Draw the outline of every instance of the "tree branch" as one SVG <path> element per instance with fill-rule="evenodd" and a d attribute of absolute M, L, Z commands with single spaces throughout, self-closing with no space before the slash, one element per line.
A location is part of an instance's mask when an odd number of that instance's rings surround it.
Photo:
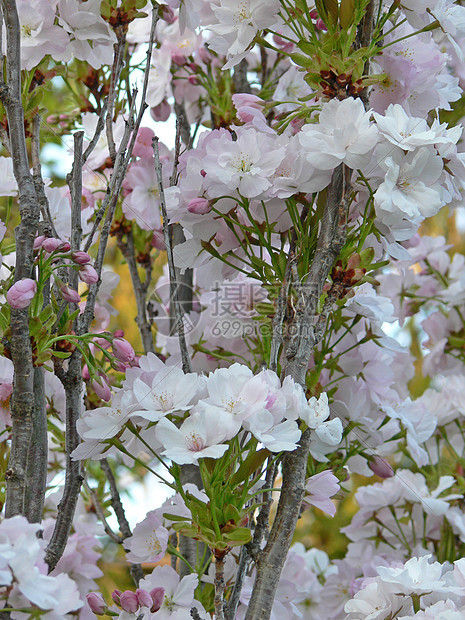
<path fill-rule="evenodd" d="M 305 388 L 305 380 L 309 362 L 315 342 L 314 327 L 318 304 L 323 287 L 332 266 L 345 242 L 349 189 L 350 170 L 342 164 L 334 171 L 327 195 L 327 199 L 323 216 L 321 221 L 316 251 L 305 282 L 299 288 L 295 313 L 289 317 L 284 342 L 283 375 L 289 375 Z M 308 429 L 302 435 L 298 449 L 284 454 L 283 461 L 283 480 L 277 512 L 268 541 L 257 562 L 257 576 L 245 620 L 269 620 L 276 590 L 300 513 L 301 505 L 305 490 L 306 469 L 312 430 Z"/>
<path fill-rule="evenodd" d="M 133 536 L 128 522 L 126 518 L 124 510 L 117 487 L 115 478 L 108 462 L 105 458 L 100 461 L 101 468 L 104 472 L 107 478 L 110 487 L 111 501 L 113 509 L 117 518 L 121 533 L 124 539 Z M 137 587 L 140 580 L 144 578 L 144 574 L 141 565 L 130 563 L 130 573 Z"/>
<path fill-rule="evenodd" d="M 19 208 L 21 221 L 15 232 L 16 242 L 16 256 L 15 281 L 32 277 L 33 253 L 33 243 L 39 222 L 40 210 L 27 154 L 24 125 L 24 114 L 21 96 L 20 26 L 15 0 L 2 0 L 2 9 L 6 27 L 7 43 L 7 85 L 0 76 L 0 99 L 6 109 L 14 174 L 19 188 Z M 29 331 L 29 315 L 28 308 L 20 309 L 11 308 L 11 354 L 14 366 L 13 392 L 11 399 L 12 439 L 8 469 L 5 476 L 7 487 L 5 514 L 8 517 L 29 512 L 27 504 L 31 496 L 28 489 L 28 457 L 31 444 L 34 414 L 43 407 L 37 405 L 34 396 L 34 373 L 31 342 Z"/>

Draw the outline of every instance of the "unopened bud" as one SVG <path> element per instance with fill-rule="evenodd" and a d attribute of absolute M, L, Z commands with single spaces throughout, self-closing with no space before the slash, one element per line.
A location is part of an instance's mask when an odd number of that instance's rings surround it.
<path fill-rule="evenodd" d="M 135 593 L 139 604 L 140 605 L 138 606 L 151 608 L 153 604 L 152 598 L 150 595 L 150 593 L 144 590 L 140 589 L 136 589 Z"/>
<path fill-rule="evenodd" d="M 164 601 L 164 595 L 165 591 L 163 587 L 156 587 L 150 591 L 150 595 L 152 600 L 152 605 L 150 611 L 153 613 L 157 612 L 161 607 Z"/>
<path fill-rule="evenodd" d="M 89 606 L 92 612 L 97 615 L 103 615 L 107 607 L 106 603 L 103 597 L 100 593 L 93 592 L 86 594 L 86 599 Z"/>
<path fill-rule="evenodd" d="M 195 198 L 190 201 L 187 206 L 187 210 L 191 213 L 199 215 L 205 214 L 211 211 L 212 207 L 211 203 L 207 199 L 199 197 L 200 198 Z"/>
<path fill-rule="evenodd" d="M 384 479 L 392 477 L 394 475 L 394 471 L 392 467 L 383 457 L 376 456 L 368 462 L 369 468 L 379 477 Z"/>
<path fill-rule="evenodd" d="M 128 590 L 121 593 L 120 598 L 120 604 L 123 610 L 129 613 L 134 613 L 138 610 L 139 606 L 138 599 L 135 593 Z"/>

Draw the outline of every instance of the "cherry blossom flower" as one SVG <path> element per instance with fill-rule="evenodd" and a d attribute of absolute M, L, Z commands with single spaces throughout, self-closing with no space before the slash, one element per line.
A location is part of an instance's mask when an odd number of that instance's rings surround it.
<path fill-rule="evenodd" d="M 227 368 L 220 368 L 211 373 L 207 379 L 205 386 L 209 397 L 199 401 L 199 405 L 206 411 L 222 415 L 223 423 L 228 422 L 226 433 L 229 439 L 238 432 L 241 424 L 246 418 L 252 417 L 266 409 L 268 400 L 269 388 L 263 379 L 259 375 L 255 377 L 248 367 L 236 363 Z"/>
<path fill-rule="evenodd" d="M 190 614 L 190 609 L 195 606 L 200 614 L 205 612 L 202 604 L 194 599 L 194 591 L 198 584 L 198 578 L 196 574 L 191 574 L 186 576 L 181 579 L 175 570 L 169 566 L 159 566 L 154 569 L 152 573 L 140 581 L 139 587 L 150 592 L 155 588 L 164 588 L 164 598 L 162 606 L 156 613 L 157 620 L 168 620 L 172 618 L 183 620 L 189 620 Z"/>
<path fill-rule="evenodd" d="M 384 584 L 388 585 L 391 592 L 398 592 L 409 595 L 414 594 L 420 595 L 443 589 L 446 583 L 442 575 L 443 571 L 442 565 L 436 561 L 430 563 L 429 561 L 432 557 L 432 553 L 418 558 L 414 557 L 409 560 L 401 567 L 394 567 L 378 566 L 377 571 Z"/>
<path fill-rule="evenodd" d="M 226 438 L 228 428 L 226 416 L 211 410 L 200 410 L 192 413 L 182 424 L 179 429 L 166 418 L 161 418 L 156 427 L 156 436 L 165 448 L 162 454 L 176 463 L 180 464 L 197 463 L 200 458 L 220 458 L 228 450 L 228 445 L 221 442 Z"/>
<path fill-rule="evenodd" d="M 199 376 L 194 373 L 184 373 L 179 367 L 169 366 L 159 371 L 153 379 L 150 386 L 138 378 L 135 379 L 132 390 L 137 403 L 136 408 L 130 416 L 139 416 L 152 421 L 156 421 L 169 413 L 186 411 L 192 407 L 199 387 Z"/>
<path fill-rule="evenodd" d="M 297 449 L 297 443 L 301 436 L 301 432 L 295 422 L 290 419 L 278 424 L 274 424 L 273 416 L 268 410 L 256 413 L 244 421 L 243 426 L 253 434 L 266 448 L 272 452 L 291 451 Z"/>
<path fill-rule="evenodd" d="M 211 5 L 218 23 L 209 25 L 209 29 L 216 35 L 209 40 L 209 45 L 215 52 L 227 56 L 229 60 L 223 68 L 228 69 L 236 65 L 244 56 L 247 49 L 251 44 L 258 31 L 269 27 L 275 24 L 280 6 L 278 0 L 242 0 L 238 2 L 234 0 L 220 0 L 218 4 Z"/>
<path fill-rule="evenodd" d="M 309 478 L 306 482 L 305 488 L 307 494 L 304 498 L 304 504 L 308 505 L 312 505 L 333 517 L 336 512 L 336 508 L 334 504 L 329 498 L 337 493 L 340 488 L 338 479 L 330 470 L 326 470 Z"/>
<path fill-rule="evenodd" d="M 349 167 L 355 169 L 362 168 L 368 163 L 379 136 L 377 128 L 370 120 L 371 111 L 366 112 L 361 100 L 350 97 L 342 101 L 334 99 L 323 105 L 317 124 L 310 123 L 304 126 L 298 135 L 300 143 L 306 154 L 307 160 L 316 168 L 322 170 L 331 170 L 341 163 L 345 163 Z"/>
<path fill-rule="evenodd" d="M 236 190 L 246 198 L 255 198 L 263 194 L 272 184 L 270 178 L 275 172 L 284 157 L 284 147 L 278 144 L 272 137 L 252 129 L 245 129 L 237 128 L 237 140 L 233 141 L 230 133 L 224 131 L 216 132 L 205 146 L 207 158 L 203 161 L 204 179 L 204 185 L 210 197 L 214 198 L 230 194 Z"/>
<path fill-rule="evenodd" d="M 37 283 L 33 280 L 29 278 L 24 278 L 18 281 L 11 286 L 6 295 L 7 302 L 9 303 L 12 308 L 18 309 L 27 308 L 34 297 L 37 291 Z"/>
<path fill-rule="evenodd" d="M 55 16 L 54 3 L 44 2 L 40 0 L 19 0 L 17 4 L 18 15 L 21 28 L 20 32 L 21 38 L 21 64 L 23 69 L 30 70 L 40 62 L 45 55 L 50 54 L 58 59 L 66 49 L 69 43 L 69 38 L 66 32 L 59 26 L 55 24 Z M 5 36 L 3 40 L 5 45 Z"/>
<path fill-rule="evenodd" d="M 137 524 L 133 530 L 133 535 L 125 539 L 125 547 L 130 550 L 127 553 L 128 560 L 133 563 L 152 562 L 156 562 L 164 557 L 166 550 L 169 536 L 168 531 L 162 524 L 154 510 L 146 514 L 145 519 Z"/>
<path fill-rule="evenodd" d="M 438 182 L 441 176 L 443 165 L 442 158 L 437 155 L 432 147 L 422 147 L 405 155 L 401 149 L 391 150 L 391 155 L 382 161 L 379 165 L 387 172 L 383 182 L 376 191 L 374 200 L 377 213 L 382 222 L 388 225 L 394 224 L 402 218 L 418 223 L 424 219 L 437 213 L 443 205 L 450 201 Z"/>
<path fill-rule="evenodd" d="M 116 41 L 116 35 L 110 28 L 108 23 L 101 17 L 99 0 L 88 0 L 84 3 L 67 0 L 59 0 L 59 22 L 69 34 L 71 38 L 67 51 L 61 59 L 68 62 L 72 57 L 88 62 L 95 70 L 106 64 L 111 65 L 113 61 L 113 46 Z"/>

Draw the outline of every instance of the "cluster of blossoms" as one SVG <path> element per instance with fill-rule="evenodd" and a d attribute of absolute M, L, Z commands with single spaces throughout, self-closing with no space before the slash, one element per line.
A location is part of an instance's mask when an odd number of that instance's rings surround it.
<path fill-rule="evenodd" d="M 37 533 L 42 527 L 38 524 L 31 524 L 23 517 L 18 516 L 3 520 L 0 524 L 0 547 L 1 551 L 0 580 L 0 595 L 5 602 L 4 607 L 12 608 L 11 617 L 15 619 L 23 618 L 22 608 L 27 608 L 32 605 L 48 613 L 44 617 L 54 620 L 65 617 L 68 613 L 78 610 L 83 606 L 76 584 L 65 572 L 54 575 L 47 575 L 46 565 L 44 561 L 44 542 L 38 538 Z"/>
<path fill-rule="evenodd" d="M 193 464 L 204 458 L 221 458 L 228 448 L 227 442 L 241 434 L 249 433 L 270 452 L 295 450 L 301 435 L 297 421 L 301 420 L 314 431 L 311 454 L 325 461 L 323 455 L 335 449 L 342 439 L 342 424 L 338 418 L 331 419 L 326 394 L 307 400 L 301 387 L 287 376 L 282 383 L 274 372 L 266 370 L 255 376 L 247 366 L 236 363 L 226 368 L 217 369 L 207 377 L 192 373 L 185 374 L 177 365 L 167 365 L 152 353 L 139 359 L 139 366 L 128 370 L 123 385 L 113 398 L 111 406 L 87 411 L 78 423 L 78 429 L 83 441 L 73 454 L 75 458 L 103 458 L 111 448 L 115 435 L 133 455 L 148 445 L 154 451 L 178 464 Z M 136 444 L 139 432 L 142 443 Z M 173 421 L 183 421 L 179 427 Z M 139 430 L 134 433 L 134 424 Z"/>
<path fill-rule="evenodd" d="M 52 620 L 108 614 L 125 620 L 190 618 L 194 607 L 202 620 L 213 614 L 213 588 L 223 581 L 230 598 L 245 556 L 235 549 L 250 541 L 261 500 L 273 491 L 263 482 L 280 460 L 298 452 L 304 433 L 309 445 L 302 519 L 333 516 L 355 473 L 378 479 L 353 494 L 359 508 L 342 532 L 349 541 L 344 559 L 332 561 L 324 551 L 295 544 L 287 555 L 271 614 L 272 620 L 412 620 L 457 620 L 465 616 L 465 560 L 459 558 L 465 539 L 463 514 L 465 286 L 463 254 L 451 255 L 445 238 L 418 235 L 423 220 L 460 204 L 465 184 L 462 127 L 440 122 L 439 112 L 459 101 L 465 79 L 465 8 L 449 0 L 402 0 L 391 7 L 380 5 L 375 42 L 361 51 L 350 45 L 339 58 L 337 45 L 358 26 L 345 16 L 346 1 L 336 3 L 336 19 L 325 4 L 292 11 L 288 0 L 171 0 L 157 7 L 134 0 L 17 0 L 21 37 L 21 69 L 29 76 L 30 98 L 66 62 L 76 68 L 73 111 L 48 117 L 64 136 L 76 128 L 85 131 L 81 213 L 83 248 L 71 251 L 70 191 L 47 182 L 42 192 L 48 224 L 34 240 L 31 275 L 13 283 L 11 255 L 3 257 L 2 278 L 7 305 L 0 315 L 6 355 L 9 335 L 4 319 L 10 309 L 29 309 L 35 369 L 55 356 L 42 385 L 49 425 L 48 488 L 58 485 L 57 470 L 87 467 L 87 460 L 130 473 L 143 465 L 158 479 L 167 468 L 172 476 L 166 483 L 176 494 L 140 519 L 123 541 L 127 562 L 145 567 L 136 589 L 114 590 L 110 600 L 97 592 L 99 549 L 93 509 L 105 525 L 107 498 L 95 463 L 87 468 L 86 511 L 77 509 L 65 552 L 49 576 L 44 558 L 60 510 L 47 499 L 47 518 L 40 526 L 18 516 L 0 522 L 0 597 L 15 620 L 31 614 Z M 285 325 L 296 312 L 295 301 L 308 280 L 335 178 L 344 169 L 348 221 L 345 243 L 322 288 L 305 386 L 266 368 L 280 305 Z M 120 174 L 113 151 L 133 139 L 113 221 L 104 223 L 127 261 L 138 296 L 138 327 L 149 329 L 142 356 L 110 322 L 116 310 L 108 303 L 119 276 L 91 265 L 98 238 L 98 227 Z M 146 49 L 154 10 L 158 15 L 146 97 L 151 114 L 130 138 L 123 95 L 130 92 L 129 79 L 110 93 L 117 110 L 99 130 L 114 75 L 113 54 L 124 34 L 128 52 L 127 73 L 139 71 L 139 57 Z M 173 331 L 173 310 L 177 303 L 167 268 L 152 291 L 152 272 L 165 247 L 163 203 L 179 240 L 173 251 L 175 267 L 183 276 L 194 268 L 193 297 L 183 320 L 191 372 L 181 370 L 180 343 Z M 81 440 L 63 455 L 65 420 L 69 418 L 69 382 L 60 382 L 76 347 L 82 356 L 82 382 L 76 427 Z M 422 374 L 431 382 L 420 395 L 412 389 L 414 352 L 393 338 L 405 322 L 425 335 Z M 189 558 L 191 574 L 182 577 L 163 560 L 181 554 L 172 541 L 181 534 L 209 545 L 216 560 Z M 13 432 L 9 402 L 14 389 L 13 363 L 0 357 L 0 438 L 8 442 Z M 173 150 L 152 140 L 175 109 L 181 133 L 194 124 L 195 134 Z M 0 156 L 0 195 L 9 207 L 20 193 L 13 172 L 13 157 Z M 248 563 L 235 618 L 245 619 L 259 569 Z M 77 336 L 74 330 L 99 288 L 90 332 Z M 204 488 L 180 480 L 184 466 L 197 466 Z M 88 290 L 67 285 L 75 271 Z M 7 121 L 2 117 L 2 143 L 8 147 Z M 13 226 L 0 223 L 0 242 Z M 224 561 L 224 576 L 214 574 L 219 561 Z M 370 76 L 362 76 L 364 62 L 370 62 Z M 254 75 L 252 92 L 242 81 Z M 9 55 L 4 28 L 3 53 Z M 29 109 L 25 127 L 33 126 Z"/>

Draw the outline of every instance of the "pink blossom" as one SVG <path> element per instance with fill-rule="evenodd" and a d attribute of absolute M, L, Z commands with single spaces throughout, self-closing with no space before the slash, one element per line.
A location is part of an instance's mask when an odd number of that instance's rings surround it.
<path fill-rule="evenodd" d="M 62 283 L 58 283 L 59 288 L 61 294 L 65 300 L 71 303 L 80 303 L 81 299 L 80 295 L 76 290 L 72 289 L 67 285 L 61 282 Z"/>
<path fill-rule="evenodd" d="M 114 602 L 118 605 L 120 605 L 120 597 L 122 593 L 120 590 L 116 589 L 111 593 L 111 596 Z"/>
<path fill-rule="evenodd" d="M 255 95 L 247 93 L 238 93 L 231 96 L 233 103 L 237 110 L 244 106 L 251 107 L 261 111 L 263 110 L 265 103 L 261 98 Z"/>
<path fill-rule="evenodd" d="M 93 284 L 98 282 L 99 277 L 97 272 L 94 267 L 88 264 L 84 264 L 80 269 L 78 273 L 81 280 L 87 284 Z"/>
<path fill-rule="evenodd" d="M 211 211 L 212 207 L 211 203 L 207 199 L 198 197 L 200 198 L 195 198 L 190 201 L 187 206 L 187 210 L 191 213 L 197 214 L 198 215 L 202 215 L 207 213 Z"/>
<path fill-rule="evenodd" d="M 152 605 L 150 611 L 153 613 L 157 612 L 161 607 L 164 601 L 165 589 L 162 587 L 155 587 L 150 591 L 150 595 L 152 600 Z"/>
<path fill-rule="evenodd" d="M 35 238 L 33 246 L 34 251 L 35 250 L 39 250 L 42 246 L 43 242 L 46 238 L 45 235 L 39 235 Z"/>
<path fill-rule="evenodd" d="M 107 606 L 105 601 L 103 597 L 100 593 L 92 592 L 86 595 L 87 602 L 92 612 L 98 615 L 103 615 Z"/>
<path fill-rule="evenodd" d="M 314 506 L 333 517 L 334 517 L 336 510 L 334 503 L 329 498 L 336 494 L 340 488 L 338 479 L 330 470 L 326 470 L 309 478 L 306 483 L 306 490 L 308 494 L 304 500 L 305 504 Z"/>
<path fill-rule="evenodd" d="M 153 604 L 153 601 L 151 596 L 149 592 L 146 591 L 139 588 L 137 588 L 135 594 L 136 594 L 139 605 L 140 606 L 151 608 Z"/>
<path fill-rule="evenodd" d="M 153 237 L 151 243 L 152 247 L 153 247 L 159 250 L 164 251 L 166 250 L 166 246 L 164 240 L 164 234 L 162 229 L 156 229 L 155 228 Z"/>
<path fill-rule="evenodd" d="M 171 107 L 165 97 L 158 105 L 151 108 L 150 113 L 152 118 L 157 122 L 162 122 L 166 121 L 169 117 L 171 113 Z"/>
<path fill-rule="evenodd" d="M 53 253 L 64 245 L 63 241 L 61 239 L 50 237 L 52 238 L 45 238 L 42 243 L 42 247 L 45 251 L 49 253 Z"/>
<path fill-rule="evenodd" d="M 384 458 L 377 456 L 376 455 L 373 459 L 368 462 L 368 466 L 373 472 L 373 473 L 382 478 L 388 478 L 394 476 L 394 471 L 392 467 Z"/>
<path fill-rule="evenodd" d="M 149 158 L 153 156 L 152 140 L 155 136 L 153 130 L 147 127 L 141 127 L 138 132 L 136 140 L 134 146 L 133 151 L 133 155 L 137 157 L 144 157 Z"/>
<path fill-rule="evenodd" d="M 112 342 L 112 347 L 114 355 L 119 360 L 123 362 L 130 362 L 135 357 L 135 353 L 133 348 L 127 340 L 123 338 L 114 338 Z"/>
<path fill-rule="evenodd" d="M 91 261 L 91 257 L 90 256 L 87 252 L 80 251 L 76 251 L 71 253 L 71 259 L 76 263 L 80 265 L 84 265 L 90 262 Z"/>
<path fill-rule="evenodd" d="M 137 563 L 148 562 L 156 562 L 162 559 L 166 552 L 169 536 L 168 530 L 162 524 L 161 520 L 157 515 L 156 511 L 150 511 L 142 521 L 135 526 L 132 536 L 126 538 L 125 545 L 128 550 L 127 555 L 127 559 L 131 562 Z"/>
<path fill-rule="evenodd" d="M 11 307 L 17 309 L 21 309 L 27 307 L 37 291 L 37 283 L 33 280 L 29 278 L 25 278 L 18 281 L 7 291 L 6 298 Z"/>
<path fill-rule="evenodd" d="M 108 384 L 106 380 L 103 376 L 100 376 L 99 379 L 94 379 L 92 382 L 92 387 L 99 398 L 107 402 L 111 400 L 111 391 Z"/>
<path fill-rule="evenodd" d="M 168 23 L 168 24 L 172 24 L 176 21 L 176 17 L 174 12 L 172 8 L 165 4 L 160 4 L 159 7 L 158 13 L 161 19 Z"/>
<path fill-rule="evenodd" d="M 119 599 L 120 597 L 120 604 L 123 610 L 129 613 L 135 613 L 139 607 L 138 599 L 135 593 L 128 590 L 121 593 Z"/>

